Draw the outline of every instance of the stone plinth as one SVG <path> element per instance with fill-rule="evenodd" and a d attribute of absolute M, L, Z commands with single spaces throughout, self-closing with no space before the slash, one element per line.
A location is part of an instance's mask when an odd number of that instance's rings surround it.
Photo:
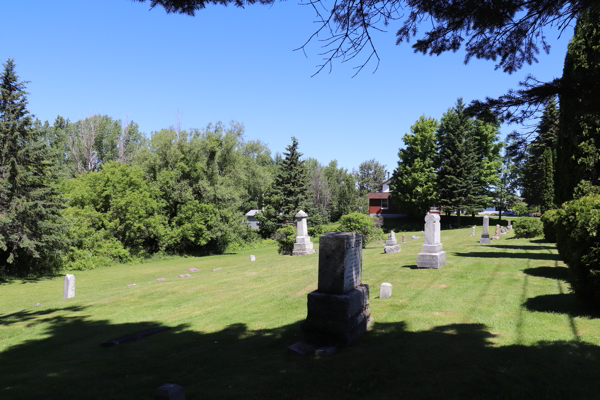
<path fill-rule="evenodd" d="M 308 215 L 304 211 L 300 210 L 295 216 L 297 225 L 296 240 L 292 254 L 294 256 L 308 255 L 315 253 L 315 251 L 308 235 L 307 223 L 307 219 Z"/>
<path fill-rule="evenodd" d="M 320 237 L 318 288 L 318 292 L 333 294 L 343 294 L 353 289 L 360 284 L 361 280 L 362 253 L 363 255 L 362 243 L 363 239 L 362 234 L 350 232 L 328 232 Z"/>
<path fill-rule="evenodd" d="M 483 218 L 483 232 L 480 239 L 480 243 L 490 243 L 491 241 L 490 237 L 489 236 L 489 216 L 485 215 Z"/>
<path fill-rule="evenodd" d="M 387 246 L 389 245 L 384 246 L 384 253 L 388 254 L 389 253 L 396 253 L 401 251 L 401 246 L 398 244 L 391 246 Z"/>
<path fill-rule="evenodd" d="M 367 285 L 361 284 L 362 266 L 362 249 L 363 237 L 360 233 L 346 232 L 328 232 L 320 237 L 318 289 L 308 294 L 308 315 L 301 327 L 304 333 L 304 341 L 288 348 L 298 354 L 297 349 L 306 349 L 307 345 L 315 347 L 315 353 L 324 352 L 328 354 L 334 354 L 336 348 L 348 346 L 351 342 L 366 332 L 372 324 L 371 311 L 369 307 L 369 289 Z"/>
<path fill-rule="evenodd" d="M 67 274 L 64 278 L 64 299 L 75 297 L 76 291 L 76 280 L 75 275 L 71 274 Z"/>
<path fill-rule="evenodd" d="M 392 296 L 392 284 L 387 282 L 385 282 L 381 284 L 380 289 L 380 299 L 387 299 Z"/>
<path fill-rule="evenodd" d="M 445 265 L 445 251 L 443 251 L 443 245 L 440 241 L 440 216 L 437 214 L 428 214 L 425 218 L 425 228 L 424 230 L 425 242 L 416 258 L 418 268 L 428 268 L 439 269 Z"/>

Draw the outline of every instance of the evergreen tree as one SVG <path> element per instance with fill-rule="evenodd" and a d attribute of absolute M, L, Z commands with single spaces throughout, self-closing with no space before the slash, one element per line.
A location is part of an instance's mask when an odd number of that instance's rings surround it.
<path fill-rule="evenodd" d="M 544 169 L 543 170 L 542 190 L 541 197 L 541 212 L 543 213 L 548 210 L 555 208 L 555 202 L 554 173 L 553 152 L 550 148 L 546 148 L 542 157 Z"/>
<path fill-rule="evenodd" d="M 462 207 L 472 207 L 476 202 L 474 185 L 478 185 L 476 150 L 475 143 L 471 136 L 472 120 L 464 111 L 465 107 L 462 98 L 457 100 L 456 106 L 450 109 L 443 115 L 437 133 L 437 141 L 439 149 L 438 160 L 438 185 L 439 201 L 442 206 L 451 208 L 457 212 L 457 223 L 460 227 L 460 211 Z"/>
<path fill-rule="evenodd" d="M 393 173 L 391 185 L 393 202 L 398 205 L 400 209 L 411 215 L 422 216 L 426 214 L 437 198 L 437 189 L 435 161 L 437 152 L 436 133 L 438 123 L 435 119 L 422 116 L 411 128 L 411 133 L 404 134 L 403 141 L 406 147 L 398 151 L 399 160 L 397 167 Z"/>
<path fill-rule="evenodd" d="M 25 89 L 26 82 L 19 82 L 15 69 L 14 60 L 10 59 L 4 64 L 0 90 L 0 274 L 19 275 L 45 272 L 59 267 L 61 251 L 64 247 L 64 237 L 65 227 L 60 212 L 64 207 L 63 201 L 55 187 L 58 175 L 56 166 L 52 164 L 52 152 L 42 129 L 34 127 L 33 116 L 27 111 L 27 93 Z"/>
<path fill-rule="evenodd" d="M 278 219 L 280 224 L 293 222 L 295 215 L 300 209 L 307 207 L 309 177 L 304 166 L 304 161 L 299 158 L 303 155 L 298 150 L 298 142 L 296 138 L 292 136 L 292 144 L 287 146 L 281 166 L 275 178 L 273 189 L 273 204 L 278 214 Z"/>
<path fill-rule="evenodd" d="M 600 166 L 600 111 L 597 106 L 598 93 L 594 86 L 600 82 L 600 30 L 597 25 L 600 18 L 600 10 L 596 8 L 588 10 L 582 13 L 576 27 L 575 33 L 568 49 L 563 75 L 563 90 L 560 97 L 560 123 L 557 144 L 557 160 L 555 181 L 556 189 L 556 199 L 559 204 L 572 199 L 575 189 L 580 183 L 584 186 L 588 185 L 599 186 Z"/>

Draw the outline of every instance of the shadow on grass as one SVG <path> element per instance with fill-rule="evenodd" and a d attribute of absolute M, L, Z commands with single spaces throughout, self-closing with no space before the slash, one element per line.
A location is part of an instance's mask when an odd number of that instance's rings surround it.
<path fill-rule="evenodd" d="M 527 299 L 524 305 L 529 311 L 543 312 L 560 313 L 569 315 L 571 317 L 581 317 L 598 318 L 600 317 L 600 313 L 582 301 L 573 293 L 560 293 L 556 294 L 542 295 Z"/>
<path fill-rule="evenodd" d="M 187 399 L 384 399 L 399 398 L 422 399 L 438 398 L 442 392 L 445 399 L 506 398 L 595 398 L 600 391 L 597 371 L 600 367 L 600 347 L 591 344 L 561 341 L 539 342 L 532 346 L 515 345 L 494 346 L 490 340 L 494 336 L 483 324 L 457 324 L 438 326 L 426 331 L 409 332 L 404 322 L 376 323 L 372 331 L 332 357 L 321 358 L 288 356 L 285 348 L 301 339 L 300 321 L 272 329 L 249 330 L 243 323 L 233 324 L 217 332 L 199 332 L 182 325 L 129 344 L 105 348 L 99 346 L 104 340 L 161 326 L 153 322 L 115 324 L 88 316 L 67 316 L 46 320 L 46 331 L 40 337 L 6 349 L 0 353 L 0 398 L 5 400 L 42 398 L 47 399 L 130 399 L 152 398 L 154 390 L 166 382 L 184 386 Z"/>
<path fill-rule="evenodd" d="M 70 307 L 60 308 L 56 308 L 24 310 L 10 314 L 0 315 L 0 326 L 8 326 L 13 324 L 27 321 L 58 312 L 66 311 L 71 312 L 78 312 L 83 310 L 87 307 L 83 306 L 72 306 Z"/>
<path fill-rule="evenodd" d="M 541 250 L 556 250 L 556 246 L 541 246 L 521 245 L 488 245 L 487 247 L 503 249 L 529 250 L 534 250 L 532 251 Z"/>
<path fill-rule="evenodd" d="M 57 277 L 64 276 L 64 274 L 53 273 L 39 276 L 19 277 L 12 277 L 0 276 L 0 285 L 5 284 L 12 284 L 16 281 L 21 281 L 21 284 L 26 284 L 35 283 L 43 281 L 55 279 Z"/>
<path fill-rule="evenodd" d="M 457 256 L 465 257 L 486 258 L 512 258 L 525 259 L 548 260 L 554 260 L 559 261 L 561 260 L 560 256 L 556 254 L 542 253 L 523 253 L 501 252 L 474 252 L 462 253 L 458 252 L 453 254 Z"/>
<path fill-rule="evenodd" d="M 541 266 L 543 267 L 530 268 L 524 269 L 523 272 L 531 276 L 568 281 L 569 279 L 569 272 L 568 268 L 563 267 L 559 267 Z"/>

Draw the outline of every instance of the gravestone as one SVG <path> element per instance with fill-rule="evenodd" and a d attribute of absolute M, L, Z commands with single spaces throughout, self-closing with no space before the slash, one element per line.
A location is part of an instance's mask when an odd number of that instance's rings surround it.
<path fill-rule="evenodd" d="M 512 221 L 510 220 L 508 220 L 508 224 L 507 228 L 508 230 L 512 230 Z"/>
<path fill-rule="evenodd" d="M 384 253 L 395 253 L 401 251 L 400 246 L 401 245 L 397 244 L 395 233 L 396 232 L 392 231 L 388 234 L 388 239 L 385 243 L 384 249 Z"/>
<path fill-rule="evenodd" d="M 308 294 L 308 315 L 301 328 L 304 333 L 304 341 L 289 347 L 288 351 L 297 354 L 302 354 L 294 349 L 304 350 L 312 346 L 317 353 L 324 348 L 324 354 L 333 354 L 332 350 L 326 348 L 331 347 L 338 348 L 348 346 L 352 341 L 361 336 L 369 329 L 372 324 L 371 312 L 368 301 L 369 295 L 368 285 L 361 284 L 362 270 L 362 246 L 363 238 L 362 234 L 351 232 L 328 232 L 320 237 L 319 265 L 317 290 Z"/>
<path fill-rule="evenodd" d="M 490 237 L 489 236 L 489 216 L 485 215 L 483 218 L 483 232 L 480 239 L 480 243 L 490 243 L 491 241 Z"/>
<path fill-rule="evenodd" d="M 402 239 L 401 243 L 407 243 L 406 236 L 406 234 L 402 234 Z"/>
<path fill-rule="evenodd" d="M 380 289 L 380 299 L 387 299 L 392 296 L 392 284 L 387 282 L 385 282 L 381 284 Z"/>
<path fill-rule="evenodd" d="M 498 223 L 496 226 L 495 236 L 493 238 L 495 239 L 499 239 L 500 237 L 500 226 Z"/>
<path fill-rule="evenodd" d="M 137 284 L 135 283 L 131 284 L 128 284 L 127 287 L 137 286 Z"/>
<path fill-rule="evenodd" d="M 475 236 L 476 234 L 476 227 L 474 224 L 472 227 L 472 233 L 468 236 Z"/>
<path fill-rule="evenodd" d="M 294 256 L 308 255 L 316 252 L 313 249 L 313 245 L 308 235 L 307 224 L 307 219 L 308 215 L 304 211 L 300 210 L 295 216 L 297 225 L 296 240 L 292 254 Z"/>
<path fill-rule="evenodd" d="M 71 274 L 67 274 L 64 278 L 64 299 L 75 297 L 76 291 L 76 280 L 75 275 Z"/>
<path fill-rule="evenodd" d="M 199 272 L 200 270 L 196 268 L 188 268 L 188 271 L 191 272 Z"/>
<path fill-rule="evenodd" d="M 254 255 L 250 255 L 249 257 L 249 261 L 256 261 L 256 256 Z"/>
<path fill-rule="evenodd" d="M 425 217 L 424 244 L 421 249 L 421 251 L 417 256 L 417 268 L 428 268 L 439 269 L 445 265 L 445 251 L 443 251 L 443 245 L 440 241 L 440 214 L 427 214 Z"/>
<path fill-rule="evenodd" d="M 166 281 L 166 279 L 164 278 L 160 278 L 156 279 L 156 281 Z"/>
<path fill-rule="evenodd" d="M 181 386 L 174 384 L 165 384 L 157 389 L 155 392 L 154 397 L 155 400 L 185 400 L 184 390 Z"/>
<path fill-rule="evenodd" d="M 178 276 L 181 278 L 191 277 L 191 275 L 189 274 L 183 274 Z"/>

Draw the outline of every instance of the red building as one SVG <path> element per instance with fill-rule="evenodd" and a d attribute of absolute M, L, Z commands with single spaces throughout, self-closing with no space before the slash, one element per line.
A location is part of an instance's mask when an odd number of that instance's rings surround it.
<path fill-rule="evenodd" d="M 392 192 L 390 190 L 389 186 L 391 179 L 388 179 L 382 183 L 378 191 L 373 193 L 368 193 L 369 205 L 369 215 L 387 217 L 399 217 L 407 215 L 401 211 L 392 201 L 391 196 Z"/>

